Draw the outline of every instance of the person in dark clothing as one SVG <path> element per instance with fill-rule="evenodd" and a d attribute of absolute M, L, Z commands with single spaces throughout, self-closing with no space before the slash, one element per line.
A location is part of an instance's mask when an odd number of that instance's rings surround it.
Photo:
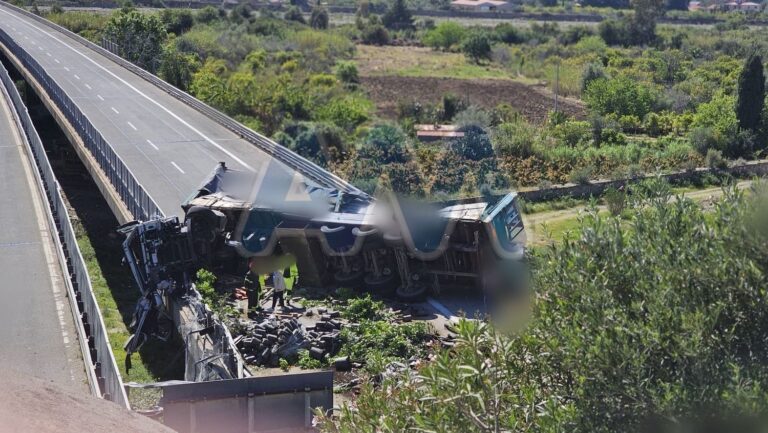
<path fill-rule="evenodd" d="M 248 302 L 249 308 L 261 309 L 260 305 L 261 287 L 258 274 L 253 271 L 252 262 L 253 261 L 249 260 L 249 269 L 244 278 L 244 284 L 248 297 Z"/>
<path fill-rule="evenodd" d="M 272 310 L 274 310 L 278 302 L 281 308 L 285 309 L 284 295 L 286 290 L 286 283 L 282 273 L 278 271 L 276 271 L 271 274 L 272 278 L 273 287 L 272 306 Z"/>

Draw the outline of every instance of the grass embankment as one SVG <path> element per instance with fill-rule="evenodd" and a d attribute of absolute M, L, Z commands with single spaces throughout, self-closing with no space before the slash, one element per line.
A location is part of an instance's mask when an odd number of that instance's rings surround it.
<path fill-rule="evenodd" d="M 496 63 L 479 65 L 468 61 L 463 54 L 458 53 L 435 51 L 430 48 L 406 46 L 380 46 L 358 45 L 356 51 L 354 60 L 357 62 L 361 75 L 366 76 L 434 77 L 445 78 L 472 79 L 512 79 L 511 74 Z"/>
<path fill-rule="evenodd" d="M 184 358 L 179 337 L 175 336 L 170 342 L 164 342 L 151 338 L 132 357 L 131 370 L 126 370 L 124 343 L 131 334 L 128 328 L 139 292 L 133 284 L 128 268 L 121 266 L 119 244 L 120 240 L 107 234 L 95 236 L 81 227 L 76 228 L 78 243 L 89 273 L 95 297 L 100 308 L 114 357 L 124 382 L 149 383 L 166 380 L 183 378 Z M 161 393 L 155 389 L 134 389 L 129 392 L 129 401 L 135 409 L 148 409 L 155 405 Z"/>
<path fill-rule="evenodd" d="M 522 210 L 529 246 L 534 247 L 546 245 L 555 242 L 559 242 L 578 235 L 581 224 L 579 219 L 588 209 L 590 202 L 584 199 L 565 198 L 535 203 L 525 203 Z M 698 203 L 702 203 L 723 196 L 723 186 L 704 185 L 700 186 L 690 185 L 682 185 L 670 188 L 670 192 L 676 196 L 686 197 Z M 596 209 L 599 215 L 604 216 L 609 215 L 604 199 L 600 198 L 595 201 Z M 737 189 L 744 189 L 750 186 L 753 181 L 745 180 L 736 184 Z"/>

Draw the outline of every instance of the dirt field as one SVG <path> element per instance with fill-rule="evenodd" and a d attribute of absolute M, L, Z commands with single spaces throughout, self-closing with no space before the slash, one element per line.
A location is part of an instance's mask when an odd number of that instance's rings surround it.
<path fill-rule="evenodd" d="M 466 98 L 470 103 L 485 108 L 493 108 L 502 103 L 508 103 L 518 110 L 527 120 L 534 122 L 541 122 L 546 119 L 547 113 L 554 109 L 554 95 L 545 88 L 504 79 L 466 79 L 431 77 L 375 76 L 362 76 L 361 81 L 362 85 L 376 105 L 378 113 L 381 117 L 392 119 L 397 117 L 398 102 L 419 101 L 433 103 L 440 101 L 443 95 L 450 93 Z M 573 99 L 559 98 L 559 108 L 571 117 L 584 118 L 585 110 L 581 102 Z"/>

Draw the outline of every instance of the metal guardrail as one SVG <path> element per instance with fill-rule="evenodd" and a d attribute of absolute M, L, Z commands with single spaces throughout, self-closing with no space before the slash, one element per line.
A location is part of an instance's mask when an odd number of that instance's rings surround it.
<path fill-rule="evenodd" d="M 367 195 L 343 179 L 328 171 L 268 138 L 248 128 L 221 112 L 173 86 L 156 76 L 102 47 L 48 20 L 23 9 L 3 2 L 3 6 L 8 7 L 45 25 L 63 34 L 116 63 L 154 85 L 243 138 L 282 163 L 322 186 L 335 188 L 345 192 Z"/>
<path fill-rule="evenodd" d="M 16 120 L 24 135 L 27 152 L 34 161 L 36 166 L 35 174 L 38 188 L 43 196 L 47 199 L 49 207 L 46 213 L 51 233 L 58 233 L 53 238 L 62 271 L 68 278 L 64 278 L 85 365 L 86 374 L 93 394 L 112 401 L 124 407 L 129 408 L 128 400 L 120 373 L 111 350 L 106 328 L 97 302 L 95 298 L 86 265 L 80 252 L 67 208 L 44 148 L 15 85 L 4 66 L 0 65 L 0 79 L 15 108 Z"/>

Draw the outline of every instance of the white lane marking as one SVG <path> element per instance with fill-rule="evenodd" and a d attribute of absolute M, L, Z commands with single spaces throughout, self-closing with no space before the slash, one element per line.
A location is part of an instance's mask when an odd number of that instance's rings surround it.
<path fill-rule="evenodd" d="M 40 51 L 43 51 L 45 49 L 41 46 L 38 47 Z"/>
<path fill-rule="evenodd" d="M 133 130 L 137 131 L 138 130 L 129 120 L 127 123 Z"/>
<path fill-rule="evenodd" d="M 113 107 L 111 107 L 111 110 L 115 112 L 117 114 L 119 114 L 119 111 Z"/>
<path fill-rule="evenodd" d="M 88 84 L 86 82 L 85 86 L 87 89 L 92 90 L 92 87 Z"/>
<path fill-rule="evenodd" d="M 58 59 L 54 59 L 54 61 L 58 64 L 60 64 L 60 61 Z"/>
<path fill-rule="evenodd" d="M 148 144 L 152 146 L 155 150 L 159 150 L 159 149 L 153 142 L 148 139 L 146 140 Z"/>
<path fill-rule="evenodd" d="M 71 69 L 65 66 L 64 68 L 68 73 L 70 70 Z"/>
<path fill-rule="evenodd" d="M 50 57 L 51 57 L 51 56 L 50 52 L 46 52 L 46 55 Z"/>
<path fill-rule="evenodd" d="M 68 48 L 96 66 L 122 83 L 150 102 L 158 107 L 197 134 L 206 141 L 237 162 L 250 171 L 257 171 L 244 161 L 203 133 L 173 112 L 144 93 L 131 84 L 108 69 L 86 55 L 52 34 L 31 23 L 26 24 L 37 29 L 39 32 L 44 34 Z M 16 15 L 0 9 L 0 13 L 14 17 Z"/>
<path fill-rule="evenodd" d="M 78 80 L 80 80 L 80 77 L 76 74 L 74 74 L 74 77 Z"/>
<path fill-rule="evenodd" d="M 104 101 L 104 99 L 101 95 L 97 94 L 97 97 L 102 101 Z"/>
<path fill-rule="evenodd" d="M 171 163 L 177 170 L 183 174 L 185 174 L 185 173 L 175 162 L 171 161 Z"/>
<path fill-rule="evenodd" d="M 24 38 L 28 40 L 29 38 L 29 37 L 25 35 Z"/>

